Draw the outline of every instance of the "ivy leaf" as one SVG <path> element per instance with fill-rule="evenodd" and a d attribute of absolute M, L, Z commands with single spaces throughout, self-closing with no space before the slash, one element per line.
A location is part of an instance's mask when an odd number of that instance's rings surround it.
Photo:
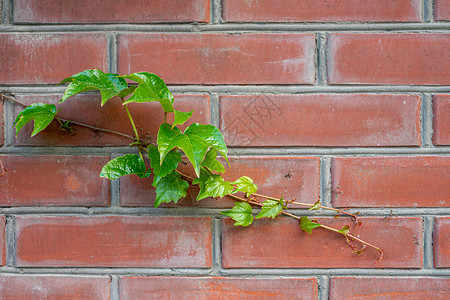
<path fill-rule="evenodd" d="M 162 162 L 169 151 L 176 147 L 182 149 L 192 164 L 196 173 L 197 177 L 199 176 L 201 163 L 204 159 L 209 148 L 215 148 L 224 156 L 227 161 L 227 149 L 224 141 L 223 136 L 217 128 L 211 125 L 205 125 L 194 123 L 187 128 L 183 134 L 177 127 L 172 128 L 169 124 L 165 123 L 160 126 L 157 138 L 158 148 L 160 155 L 160 161 Z"/>
<path fill-rule="evenodd" d="M 189 112 L 185 112 L 174 110 L 174 121 L 172 125 L 172 129 L 177 125 L 181 125 L 185 123 L 192 115 L 193 114 L 193 110 L 192 110 Z"/>
<path fill-rule="evenodd" d="M 317 210 L 321 207 L 320 200 L 319 200 L 315 202 L 313 206 L 310 206 L 312 207 L 307 210 Z"/>
<path fill-rule="evenodd" d="M 13 125 L 16 127 L 16 136 L 21 129 L 28 123 L 34 120 L 34 128 L 31 135 L 32 137 L 46 128 L 52 121 L 57 113 L 56 106 L 52 104 L 34 103 L 23 110 L 19 113 Z"/>
<path fill-rule="evenodd" d="M 345 225 L 341 230 L 338 230 L 338 232 L 346 236 L 349 232 L 350 230 L 350 229 L 349 225 Z"/>
<path fill-rule="evenodd" d="M 205 192 L 204 194 L 210 197 L 223 197 L 228 194 L 233 190 L 233 187 L 229 181 L 224 181 L 224 180 L 220 175 L 216 174 L 211 174 L 205 183 Z"/>
<path fill-rule="evenodd" d="M 312 234 L 312 230 L 317 227 L 320 227 L 321 225 L 317 223 L 313 222 L 312 221 L 308 219 L 309 218 L 305 216 L 300 218 L 300 226 L 302 230 L 310 234 Z"/>
<path fill-rule="evenodd" d="M 206 167 L 210 170 L 222 173 L 226 172 L 224 167 L 217 159 L 218 150 L 214 148 L 211 148 L 207 153 L 205 156 L 204 160 L 202 161 L 201 166 Z"/>
<path fill-rule="evenodd" d="M 102 169 L 100 176 L 112 180 L 114 180 L 122 176 L 133 174 L 135 174 L 141 178 L 149 177 L 151 173 L 150 169 L 146 170 L 145 164 L 143 160 L 138 155 L 134 154 L 128 154 L 123 156 L 118 157 L 108 162 Z"/>
<path fill-rule="evenodd" d="M 211 175 L 210 173 L 203 168 L 201 168 L 200 171 L 200 176 L 194 179 L 192 183 L 193 184 L 198 184 L 200 189 L 200 190 L 196 199 L 198 201 L 208 197 L 208 195 L 206 192 L 206 182 L 209 178 Z"/>
<path fill-rule="evenodd" d="M 270 199 L 263 202 L 263 207 L 262 205 L 261 211 L 255 218 L 257 219 L 265 217 L 274 219 L 277 216 L 282 212 L 283 208 L 282 202 L 281 204 L 280 201 L 270 200 Z"/>
<path fill-rule="evenodd" d="M 123 99 L 128 96 L 132 94 L 135 90 L 138 87 L 133 85 L 132 85 L 127 88 L 121 91 L 117 96 Z"/>
<path fill-rule="evenodd" d="M 97 69 L 92 70 L 86 70 L 67 78 L 60 82 L 60 84 L 68 82 L 71 82 L 67 88 L 60 102 L 60 103 L 79 93 L 91 90 L 100 90 L 102 99 L 101 102 L 102 107 L 108 100 L 117 95 L 123 90 L 128 88 L 128 85 L 124 78 L 117 77 L 117 74 L 105 73 Z"/>
<path fill-rule="evenodd" d="M 230 210 L 221 212 L 221 214 L 231 217 L 235 222 L 234 226 L 244 226 L 244 227 L 248 226 L 253 223 L 254 218 L 252 214 L 252 208 L 248 203 L 244 202 L 236 202 L 234 207 Z"/>
<path fill-rule="evenodd" d="M 174 98 L 164 82 L 161 78 L 154 74 L 146 72 L 140 72 L 122 76 L 122 78 L 130 79 L 139 83 L 138 87 L 137 87 L 132 96 L 123 103 L 124 105 L 133 102 L 141 103 L 146 102 L 152 102 L 156 101 L 160 103 L 165 113 L 174 112 L 173 106 Z"/>
<path fill-rule="evenodd" d="M 156 198 L 154 206 L 157 207 L 164 202 L 168 203 L 172 201 L 175 203 L 177 203 L 179 199 L 186 196 L 187 188 L 188 190 L 189 184 L 185 180 L 181 180 L 180 174 L 174 170 L 168 175 L 160 179 L 156 187 Z"/>
<path fill-rule="evenodd" d="M 236 192 L 241 191 L 246 193 L 247 195 L 247 197 L 254 193 L 256 193 L 257 189 L 257 185 L 253 183 L 253 179 L 250 179 L 252 178 L 245 176 L 243 176 L 234 182 L 231 183 L 236 186 L 236 189 L 233 191 Z"/>
<path fill-rule="evenodd" d="M 152 184 L 155 188 L 160 179 L 164 177 L 170 173 L 178 167 L 179 162 L 181 162 L 181 155 L 178 151 L 174 150 L 170 151 L 167 155 L 162 164 L 160 164 L 160 156 L 157 147 L 153 145 L 149 145 L 148 148 L 149 152 L 148 153 L 150 160 L 154 175 L 154 179 Z"/>

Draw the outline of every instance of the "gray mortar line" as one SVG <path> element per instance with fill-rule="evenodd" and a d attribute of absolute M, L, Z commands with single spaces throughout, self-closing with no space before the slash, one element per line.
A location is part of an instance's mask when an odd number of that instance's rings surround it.
<path fill-rule="evenodd" d="M 329 299 L 330 280 L 328 276 L 319 276 L 318 279 L 318 300 L 325 300 Z"/>
<path fill-rule="evenodd" d="M 119 279 L 117 275 L 110 275 L 111 282 L 110 283 L 110 300 L 119 300 Z"/>
<path fill-rule="evenodd" d="M 424 217 L 423 226 L 423 244 L 424 242 L 423 249 L 423 253 L 424 257 L 423 268 L 426 269 L 433 269 L 433 236 L 434 222 L 434 218 L 430 216 L 426 216 Z"/>
<path fill-rule="evenodd" d="M 213 262 L 211 273 L 212 276 L 216 276 L 220 275 L 221 270 L 222 266 L 222 261 L 221 240 L 221 231 L 222 233 L 221 219 L 217 218 L 215 218 L 211 221 L 213 221 L 212 234 L 212 259 L 213 257 L 212 264 Z"/>
<path fill-rule="evenodd" d="M 213 125 L 219 128 L 220 124 L 220 109 L 219 96 L 216 94 L 211 94 L 210 97 L 210 117 L 211 125 Z"/>
<path fill-rule="evenodd" d="M 434 9 L 433 0 L 423 0 L 422 21 L 427 23 L 434 22 Z"/>
<path fill-rule="evenodd" d="M 331 158 L 329 157 L 322 157 L 320 160 L 320 196 L 321 204 L 325 206 L 331 207 L 332 205 L 331 192 Z"/>
<path fill-rule="evenodd" d="M 10 267 L 14 267 L 15 266 L 16 258 L 16 246 L 15 225 L 15 217 L 10 215 L 6 215 L 5 239 L 6 241 L 6 266 Z"/>
<path fill-rule="evenodd" d="M 111 73 L 117 73 L 117 39 L 116 35 L 112 33 L 108 33 L 107 36 L 107 58 L 108 72 Z"/>
<path fill-rule="evenodd" d="M 3 0 L 2 22 L 2 23 L 4 26 L 11 25 L 12 25 L 13 21 L 13 0 Z M 3 27 L 3 26 L 0 26 L 0 32 Z"/>
<path fill-rule="evenodd" d="M 6 100 L 4 104 L 4 148 L 2 148 L 2 150 L 8 148 L 6 147 L 11 147 L 14 145 L 15 135 L 15 129 L 13 128 L 15 113 L 15 107 L 14 103 L 11 102 Z"/>
<path fill-rule="evenodd" d="M 317 51 L 316 55 L 317 59 L 317 85 L 322 86 L 326 86 L 327 84 L 327 70 L 326 63 L 327 65 L 326 58 L 327 38 L 327 34 L 325 33 L 318 33 L 316 39 L 317 46 Z"/>
<path fill-rule="evenodd" d="M 423 94 L 421 101 L 421 129 L 422 147 L 433 147 L 432 139 L 433 131 L 433 117 L 432 102 L 432 98 L 431 94 Z"/>
<path fill-rule="evenodd" d="M 217 24 L 221 23 L 222 16 L 221 15 L 222 11 L 221 0 L 211 0 L 211 23 L 213 24 Z"/>

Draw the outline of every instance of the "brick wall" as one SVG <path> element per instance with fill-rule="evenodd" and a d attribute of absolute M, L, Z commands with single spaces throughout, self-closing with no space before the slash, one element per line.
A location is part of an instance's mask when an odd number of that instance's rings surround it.
<path fill-rule="evenodd" d="M 360 257 L 351 254 L 340 237 L 317 229 L 312 236 L 300 231 L 294 219 L 260 220 L 247 229 L 233 227 L 232 222 L 218 213 L 233 204 L 228 199 L 194 202 L 192 192 L 179 204 L 153 209 L 155 194 L 148 179 L 125 178 L 113 182 L 97 177 L 106 160 L 129 152 L 127 138 L 75 126 L 76 136 L 61 133 L 57 124 L 31 139 L 29 126 L 15 139 L 12 123 L 21 106 L 5 100 L 0 107 L 0 159 L 8 172 L 0 180 L 0 297 L 12 298 L 159 299 L 185 298 L 200 299 L 337 299 L 371 297 L 422 299 L 445 299 L 450 291 L 450 208 L 450 5 L 448 0 L 257 0 L 155 0 L 105 1 L 95 0 L 61 1 L 2 0 L 0 34 L 0 91 L 11 93 L 19 101 L 26 104 L 36 102 L 57 103 L 65 87 L 54 85 L 62 79 L 89 67 L 120 73 L 148 71 L 161 75 L 174 93 L 178 110 L 194 110 L 194 121 L 214 124 L 222 129 L 232 155 L 229 179 L 249 174 L 265 193 L 311 203 L 320 199 L 322 204 L 361 212 L 363 224 L 355 233 L 386 250 L 382 264 L 373 265 L 378 253 L 369 251 Z M 62 117 L 132 135 L 132 131 L 118 101 L 110 101 L 101 109 L 98 94 L 92 93 L 72 98 L 63 105 Z M 129 105 L 143 132 L 154 138 L 162 114 L 156 104 Z M 322 222 L 338 227 L 350 220 L 324 213 Z M 301 210 L 292 210 L 296 215 L 315 215 Z"/>

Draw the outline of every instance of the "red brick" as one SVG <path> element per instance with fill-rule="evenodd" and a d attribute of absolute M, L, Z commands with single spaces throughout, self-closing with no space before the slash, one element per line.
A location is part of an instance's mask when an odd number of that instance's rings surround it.
<path fill-rule="evenodd" d="M 275 220 L 269 219 L 257 220 L 248 228 L 237 227 L 233 226 L 234 221 L 229 218 L 223 220 L 222 246 L 223 260 L 223 267 L 228 268 L 422 268 L 422 218 L 386 218 L 376 217 L 361 218 L 362 226 L 356 226 L 348 219 L 323 218 L 319 219 L 323 224 L 340 229 L 346 224 L 350 224 L 351 232 L 368 242 L 384 249 L 384 257 L 381 263 L 373 264 L 379 256 L 378 251 L 370 248 L 361 256 L 356 256 L 346 244 L 344 236 L 317 227 L 311 235 L 301 230 L 298 221 L 291 218 L 279 217 Z M 417 241 L 420 245 L 415 244 Z"/>
<path fill-rule="evenodd" d="M 211 218 L 169 217 L 25 217 L 20 216 L 16 218 L 17 230 L 17 266 L 61 266 L 96 267 L 184 267 L 207 268 L 211 266 Z"/>
<path fill-rule="evenodd" d="M 263 96 L 224 96 L 220 97 L 221 111 L 221 129 L 228 144 L 234 146 L 416 146 L 420 145 L 419 119 L 420 103 L 418 96 L 408 95 L 353 95 L 343 94 L 328 95 L 285 95 Z"/>
<path fill-rule="evenodd" d="M 450 3 L 446 0 L 435 0 L 434 3 L 435 19 L 438 20 L 450 20 Z"/>
<path fill-rule="evenodd" d="M 333 205 L 340 207 L 441 207 L 450 205 L 450 175 L 448 171 L 450 166 L 450 157 L 360 157 L 334 158 L 332 164 L 332 197 Z"/>
<path fill-rule="evenodd" d="M 450 95 L 435 95 L 433 98 L 433 114 L 434 118 L 433 123 L 433 143 L 436 145 L 450 145 Z"/>
<path fill-rule="evenodd" d="M 6 263 L 6 231 L 5 233 L 6 227 L 6 220 L 5 216 L 1 216 L 0 219 L 0 265 L 5 265 Z"/>
<path fill-rule="evenodd" d="M 434 241 L 434 266 L 438 268 L 450 268 L 450 217 L 435 218 L 434 235 L 433 233 Z"/>
<path fill-rule="evenodd" d="M 450 291 L 450 278 L 414 277 L 403 277 L 399 278 L 391 277 L 332 277 L 330 284 L 330 299 L 334 300 L 343 299 L 406 299 L 410 300 L 435 299 L 448 299 L 448 295 Z"/>
<path fill-rule="evenodd" d="M 340 1 L 318 0 L 283 0 L 279 1 L 265 0 L 252 1 L 242 0 L 223 0 L 223 16 L 224 20 L 232 22 L 236 21 L 249 22 L 301 22 L 308 21 L 331 22 L 352 22 L 373 21 L 377 22 L 388 21 L 420 21 L 421 11 L 421 2 L 417 0 L 412 1 L 408 0 L 393 1 L 387 0 L 354 0 Z"/>
<path fill-rule="evenodd" d="M 0 274 L 0 289 L 1 299 L 87 299 L 109 299 L 110 295 L 110 278 L 106 276 L 91 276 L 87 277 L 77 276 L 32 275 L 12 275 Z"/>
<path fill-rule="evenodd" d="M 3 126 L 4 128 L 4 122 L 3 117 L 4 119 L 3 112 L 3 100 L 0 101 L 0 146 L 4 144 L 4 131 Z M 1 96 L 0 98 L 1 99 Z"/>
<path fill-rule="evenodd" d="M 210 16 L 210 0 L 154 0 L 150 1 L 134 0 L 125 2 L 120 0 L 114 0 L 106 2 L 99 0 L 57 1 L 59 0 L 42 0 L 35 2 L 31 2 L 24 0 L 16 0 L 14 3 L 14 23 L 139 23 L 162 22 L 209 22 Z"/>
<path fill-rule="evenodd" d="M 237 278 L 215 277 L 199 277 L 195 278 L 181 277 L 121 277 L 119 283 L 119 291 L 121 299 L 208 299 L 253 299 L 257 300 L 262 299 L 317 299 L 317 282 L 315 278 Z"/>
<path fill-rule="evenodd" d="M 315 82 L 314 62 L 315 38 L 314 34 L 265 34 L 246 33 L 240 34 L 190 34 L 130 34 L 118 36 L 118 67 L 119 73 L 129 73 L 148 70 L 161 76 L 167 83 L 174 84 L 293 84 L 299 83 L 310 84 Z"/>
<path fill-rule="evenodd" d="M 109 157 L 83 156 L 33 156 L 29 157 L 21 156 L 0 156 L 4 166 L 7 170 L 6 174 L 1 179 L 2 183 L 0 197 L 0 206 L 42 206 L 48 205 L 69 206 L 107 206 L 110 202 L 110 181 L 99 177 L 102 168 L 108 161 Z"/>
<path fill-rule="evenodd" d="M 67 119 L 134 136 L 133 130 L 123 106 L 118 98 L 112 99 L 100 108 L 100 96 L 88 94 L 74 97 L 57 106 L 62 108 L 58 116 Z M 76 131 L 76 135 L 71 135 L 67 132 L 62 132 L 58 123 L 54 121 L 46 130 L 31 138 L 32 124 L 25 126 L 16 139 L 16 145 L 25 146 L 36 146 L 40 145 L 57 146 L 125 146 L 130 144 L 131 140 L 125 137 L 109 133 L 94 131 L 85 127 L 74 125 L 73 127 Z M 149 132 L 150 138 L 155 141 L 160 124 L 164 122 L 164 114 L 159 103 L 132 103 L 128 105 L 141 137 L 145 138 Z M 194 110 L 193 117 L 181 129 L 194 122 L 205 123 L 210 123 L 210 109 L 209 96 L 203 95 L 176 95 L 175 108 L 182 111 Z M 57 104 L 62 95 L 52 94 L 50 95 L 16 95 L 18 100 L 26 104 L 38 102 Z M 19 105 L 16 109 L 16 114 L 23 108 Z M 168 121 L 172 121 L 170 113 Z"/>
<path fill-rule="evenodd" d="M 319 158 L 313 158 L 259 157 L 230 157 L 230 167 L 226 166 L 225 179 L 233 181 L 244 175 L 252 178 L 259 188 L 258 193 L 279 197 L 283 194 L 285 199 L 297 198 L 298 201 L 313 203 L 317 201 L 319 197 Z M 156 197 L 155 190 L 151 185 L 153 178 L 142 180 L 135 176 L 129 176 L 121 178 L 121 205 L 126 206 L 152 206 Z M 219 200 L 208 198 L 198 202 L 195 200 L 199 191 L 193 188 L 188 191 L 188 196 L 180 200 L 179 205 L 188 206 L 232 207 L 234 202 L 232 198 L 217 199 Z M 192 165 L 185 167 L 180 165 L 185 173 L 188 173 L 193 176 Z M 285 176 L 291 173 L 291 177 Z"/>
<path fill-rule="evenodd" d="M 57 34 L 48 34 L 8 33 L 0 35 L 0 69 L 9 71 L 0 73 L 0 84 L 32 84 L 57 83 L 67 77 L 89 68 L 107 69 L 106 38 L 105 34 L 95 33 L 71 34 L 73 33 Z"/>
<path fill-rule="evenodd" d="M 328 43 L 328 79 L 330 84 L 386 84 L 429 85 L 444 85 L 450 83 L 450 60 L 442 59 L 448 56 L 448 50 L 450 46 L 450 34 L 391 33 L 355 34 L 331 34 Z"/>

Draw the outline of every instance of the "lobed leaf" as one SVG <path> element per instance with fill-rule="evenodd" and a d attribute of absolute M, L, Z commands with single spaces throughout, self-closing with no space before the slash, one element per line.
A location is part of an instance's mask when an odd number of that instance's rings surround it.
<path fill-rule="evenodd" d="M 174 110 L 174 121 L 172 125 L 172 130 L 175 126 L 184 124 L 192 115 L 193 114 L 193 110 L 192 110 L 189 112 L 185 112 Z"/>
<path fill-rule="evenodd" d="M 91 90 L 99 90 L 101 94 L 101 107 L 110 99 L 115 96 L 119 95 L 120 92 L 128 88 L 128 85 L 125 79 L 118 77 L 118 74 L 109 73 L 105 73 L 97 69 L 86 70 L 67 78 L 60 82 L 60 84 L 70 82 L 60 102 L 60 103 L 79 93 Z"/>
<path fill-rule="evenodd" d="M 263 207 L 262 205 L 261 211 L 255 218 L 257 219 L 265 217 L 274 219 L 276 217 L 282 212 L 283 208 L 283 204 L 279 201 L 271 200 L 270 199 L 263 202 Z"/>
<path fill-rule="evenodd" d="M 164 82 L 160 77 L 154 74 L 146 72 L 140 72 L 127 75 L 121 76 L 120 77 L 132 80 L 140 83 L 132 95 L 132 96 L 125 101 L 123 105 L 134 102 L 140 103 L 147 102 L 152 102 L 156 101 L 160 103 L 165 113 L 174 112 L 173 106 L 174 98 Z"/>
<path fill-rule="evenodd" d="M 243 176 L 234 182 L 231 183 L 236 186 L 234 192 L 239 192 L 237 191 L 245 192 L 247 195 L 247 197 L 251 195 L 252 194 L 257 192 L 257 185 L 253 183 L 253 179 L 250 179 L 252 178 L 245 176 Z"/>
<path fill-rule="evenodd" d="M 205 190 L 204 195 L 206 195 L 206 197 L 223 197 L 228 194 L 232 192 L 233 188 L 233 187 L 229 181 L 225 181 L 220 175 L 216 174 L 211 174 L 205 183 Z"/>
<path fill-rule="evenodd" d="M 305 216 L 304 216 L 300 218 L 299 223 L 300 221 L 300 226 L 302 230 L 310 234 L 312 234 L 312 230 L 316 228 L 321 226 L 320 224 L 313 222 L 310 220 Z"/>
<path fill-rule="evenodd" d="M 204 159 L 201 164 L 202 167 L 205 167 L 212 171 L 223 173 L 225 172 L 225 168 L 224 167 L 217 159 L 218 150 L 214 148 L 211 148 L 206 154 Z"/>
<path fill-rule="evenodd" d="M 200 176 L 194 179 L 192 183 L 193 184 L 198 184 L 200 189 L 200 190 L 197 196 L 196 200 L 199 201 L 209 196 L 208 195 L 206 192 L 206 182 L 209 178 L 211 175 L 210 173 L 203 168 L 201 168 L 200 171 Z"/>
<path fill-rule="evenodd" d="M 58 112 L 55 105 L 51 104 L 38 103 L 34 103 L 23 110 L 19 113 L 13 125 L 16 127 L 16 136 L 23 127 L 28 123 L 34 120 L 34 128 L 31 135 L 32 137 L 46 128 L 52 121 Z"/>
<path fill-rule="evenodd" d="M 230 210 L 221 212 L 221 214 L 231 217 L 235 222 L 234 226 L 244 226 L 244 227 L 248 226 L 253 223 L 254 218 L 252 214 L 252 208 L 248 203 L 244 202 L 236 202 L 234 207 Z"/>
<path fill-rule="evenodd" d="M 126 155 L 118 157 L 108 162 L 102 169 L 100 176 L 112 180 L 114 180 L 122 176 L 134 174 L 142 178 L 148 177 L 152 174 L 150 169 L 146 170 L 146 167 L 144 162 L 139 155 L 133 154 L 126 154 Z"/>
<path fill-rule="evenodd" d="M 167 203 L 172 202 L 177 203 L 179 199 L 186 196 L 187 188 L 188 190 L 189 184 L 185 180 L 181 180 L 181 175 L 174 170 L 170 174 L 160 179 L 156 187 L 156 199 L 154 205 L 156 208 L 163 202 Z"/>
<path fill-rule="evenodd" d="M 148 145 L 148 156 L 149 156 L 154 175 L 154 179 L 152 184 L 155 188 L 160 179 L 164 177 L 170 173 L 178 167 L 179 162 L 181 162 L 181 155 L 178 151 L 174 150 L 170 151 L 166 156 L 162 164 L 160 162 L 160 157 L 159 152 L 156 146 L 152 145 Z"/>

